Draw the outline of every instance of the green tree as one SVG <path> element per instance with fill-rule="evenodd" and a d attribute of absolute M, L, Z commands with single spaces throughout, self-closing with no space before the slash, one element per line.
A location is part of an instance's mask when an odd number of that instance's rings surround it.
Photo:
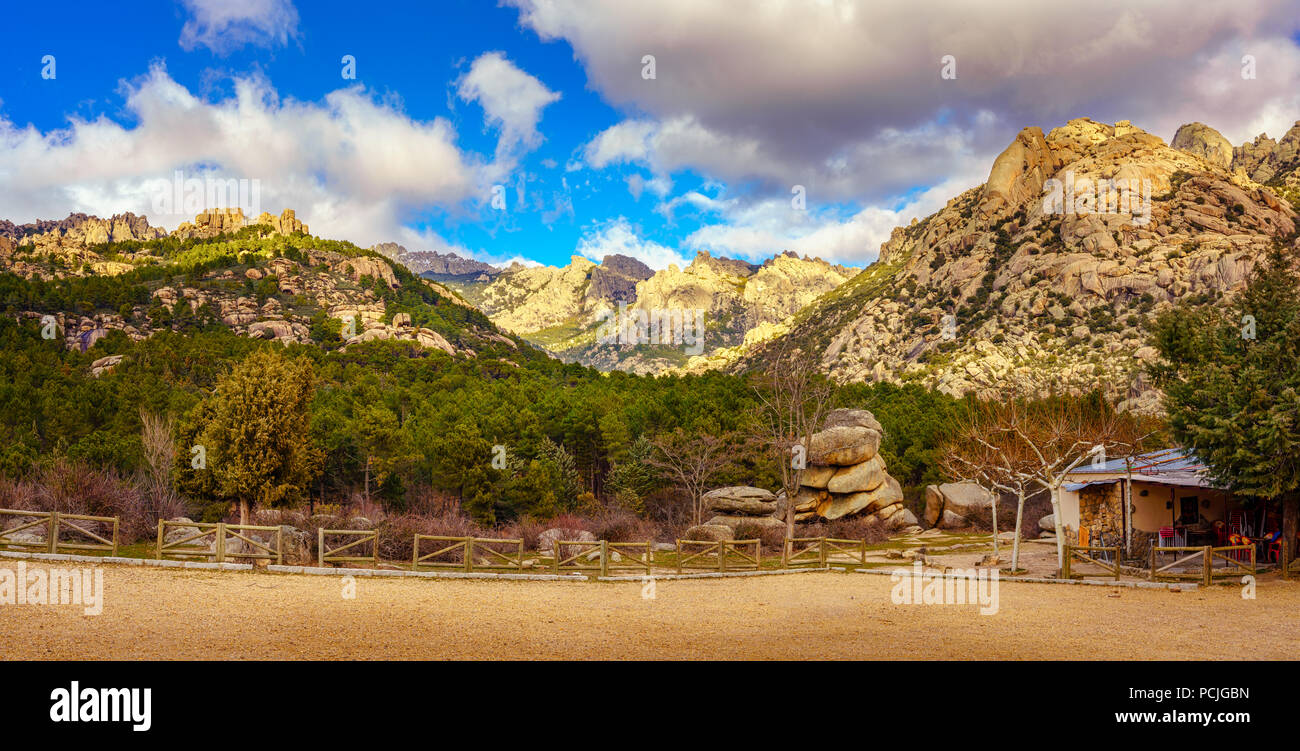
<path fill-rule="evenodd" d="M 1212 478 L 1246 498 L 1282 505 L 1283 533 L 1293 558 L 1300 511 L 1300 276 L 1295 267 L 1297 254 L 1279 244 L 1270 252 L 1229 307 L 1181 305 L 1158 318 L 1152 340 L 1161 358 L 1150 368 L 1155 381 L 1163 389 L 1172 437 L 1195 451 Z"/>
<path fill-rule="evenodd" d="M 199 435 L 199 441 L 207 450 L 207 469 L 211 472 L 218 495 L 238 501 L 241 524 L 248 524 L 251 508 L 298 501 L 306 495 L 320 464 L 320 453 L 310 439 L 310 403 L 314 395 L 315 377 L 310 360 L 289 358 L 274 349 L 263 349 L 248 356 L 225 375 L 205 402 L 206 421 Z"/>

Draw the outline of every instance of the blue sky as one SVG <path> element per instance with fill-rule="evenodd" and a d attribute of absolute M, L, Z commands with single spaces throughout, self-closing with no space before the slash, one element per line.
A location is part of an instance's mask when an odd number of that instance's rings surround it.
<path fill-rule="evenodd" d="M 497 262 L 515 258 L 560 265 L 574 254 L 630 253 L 657 267 L 689 260 L 698 249 L 757 260 L 788 249 L 859 265 L 870 262 L 890 230 L 983 180 L 993 157 L 1027 124 L 1051 128 L 1070 118 L 1127 119 L 1167 139 L 1179 122 L 1202 119 L 1237 143 L 1267 128 L 1275 138 L 1299 116 L 1295 2 L 1264 1 L 1187 15 L 1176 3 L 1098 3 L 1091 13 L 993 2 L 975 14 L 966 4 L 942 2 L 926 13 L 909 4 L 779 0 L 740 14 L 733 3 L 672 0 L 652 4 L 533 0 L 345 3 L 332 0 L 142 0 L 131 3 L 16 4 L 6 10 L 9 33 L 0 60 L 0 217 L 17 221 L 132 210 L 172 229 L 184 216 L 158 211 L 158 188 L 175 174 L 258 180 L 261 211 L 294 208 L 314 233 L 367 245 L 392 239 L 412 250 L 450 250 Z M 1242 53 L 1258 56 L 1259 77 L 1244 83 L 1238 74 Z M 957 80 L 940 80 L 941 54 L 957 56 Z M 356 79 L 342 77 L 343 55 L 355 56 Z M 45 55 L 55 56 L 54 78 L 43 77 Z M 506 209 L 492 207 L 493 189 L 504 190 Z M 655 77 L 645 76 L 645 54 L 655 56 Z"/>

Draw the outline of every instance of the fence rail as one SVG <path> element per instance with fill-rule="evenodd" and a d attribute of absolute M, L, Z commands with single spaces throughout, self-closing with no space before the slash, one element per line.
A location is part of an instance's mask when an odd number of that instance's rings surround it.
<path fill-rule="evenodd" d="M 159 520 L 156 545 L 156 558 L 205 558 L 218 563 L 241 559 L 273 561 L 277 564 L 283 564 L 283 529 L 278 526 L 265 526 Z M 167 542 L 166 537 L 168 528 L 195 530 L 192 534 Z M 266 532 L 274 534 L 273 541 L 264 542 L 245 533 Z M 238 549 L 238 542 L 245 544 L 247 550 Z"/>
<path fill-rule="evenodd" d="M 31 520 L 19 523 L 8 529 L 3 528 L 6 524 L 0 523 L 0 548 L 16 548 L 31 552 L 57 553 L 64 551 L 105 551 L 116 557 L 118 549 L 118 537 L 119 521 L 117 517 L 105 517 L 59 512 L 44 512 L 0 509 L 0 522 L 8 516 Z M 35 536 L 38 530 L 44 532 L 45 540 L 15 540 L 21 533 L 27 532 L 29 536 Z M 86 528 L 92 523 L 111 525 L 111 532 L 100 533 Z M 65 531 L 80 535 L 81 539 L 64 541 L 61 537 Z"/>
<path fill-rule="evenodd" d="M 1166 547 L 1151 547 L 1150 555 L 1149 579 L 1197 580 L 1206 586 L 1212 584 L 1215 578 L 1235 577 L 1245 573 L 1253 575 L 1257 573 L 1256 549 L 1253 545 L 1239 545 L 1218 547 L 1209 546 L 1195 547 L 1188 546 Z M 1159 552 L 1175 553 L 1175 560 L 1157 569 L 1157 556 Z M 1183 566 L 1198 559 L 1201 564 L 1199 571 L 1174 571 L 1175 567 Z M 1249 565 L 1226 554 L 1236 552 L 1249 552 Z M 1214 565 L 1215 559 L 1223 561 L 1226 565 L 1216 571 Z"/>
<path fill-rule="evenodd" d="M 525 554 L 523 539 L 507 539 L 426 535 L 416 534 L 414 538 L 412 564 L 413 571 L 423 566 L 434 568 L 458 568 L 470 573 L 476 569 L 524 569 Z M 421 541 L 430 541 L 443 546 L 434 551 L 420 555 Z M 448 556 L 459 551 L 462 557 L 461 561 L 440 561 L 435 558 Z M 492 545 L 509 545 L 517 550 L 514 555 L 495 549 Z M 479 563 L 476 559 L 476 551 L 484 555 L 485 563 Z"/>
<path fill-rule="evenodd" d="M 372 567 L 377 566 L 378 558 L 378 530 L 328 530 L 323 528 L 318 530 L 318 565 L 323 567 L 328 563 L 370 562 Z M 348 537 L 356 537 L 356 539 L 333 549 L 326 548 L 326 538 L 331 536 Z M 371 552 L 369 556 L 361 555 L 337 555 L 341 553 L 364 545 L 371 542 Z"/>
<path fill-rule="evenodd" d="M 688 569 L 699 569 L 716 570 L 720 572 L 748 570 L 758 570 L 761 566 L 761 540 L 694 541 L 677 539 L 677 568 L 679 575 Z M 729 558 L 738 558 L 741 562 L 737 565 L 729 564 Z M 698 552 L 688 554 L 687 550 L 693 547 L 700 548 Z M 741 549 L 752 547 L 753 555 L 748 554 Z"/>
<path fill-rule="evenodd" d="M 1082 578 L 1093 574 L 1081 573 L 1072 571 L 1072 564 L 1076 559 L 1081 562 L 1094 564 L 1100 567 L 1107 573 L 1113 575 L 1115 580 L 1120 581 L 1122 568 L 1118 546 L 1075 546 L 1067 543 L 1062 574 L 1062 578 L 1067 579 Z M 1108 561 L 1103 558 L 1094 557 L 1094 554 L 1109 554 L 1113 557 L 1113 561 Z"/>
<path fill-rule="evenodd" d="M 609 557 L 608 553 L 609 543 L 603 540 L 599 541 L 567 541 L 553 540 L 552 573 L 557 575 L 564 571 L 580 572 L 585 571 L 598 571 L 600 576 L 608 576 Z M 593 551 L 599 555 L 595 565 L 590 565 L 585 561 L 589 561 Z M 577 548 L 578 552 L 571 555 L 566 554 L 566 548 Z"/>
<path fill-rule="evenodd" d="M 858 563 L 866 565 L 867 544 L 865 539 L 856 540 L 819 537 L 817 538 L 786 538 L 783 548 L 782 565 L 787 568 L 806 566 L 826 567 L 832 555 L 847 555 Z"/>

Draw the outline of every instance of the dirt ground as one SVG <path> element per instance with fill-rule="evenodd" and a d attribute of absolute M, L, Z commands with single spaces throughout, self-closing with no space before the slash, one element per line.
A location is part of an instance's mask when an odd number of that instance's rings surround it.
<path fill-rule="evenodd" d="M 344 599 L 341 578 L 242 572 L 177 571 L 104 565 L 104 608 L 100 616 L 85 616 L 77 606 L 0 605 L 0 659 L 675 659 L 1295 659 L 1300 656 L 1300 582 L 1261 581 L 1255 600 L 1243 599 L 1237 585 L 1182 593 L 1104 587 L 1001 583 L 997 614 L 982 616 L 974 605 L 895 605 L 888 575 L 821 573 L 747 578 L 656 582 L 653 600 L 644 598 L 642 583 L 518 582 L 356 578 L 355 599 Z"/>

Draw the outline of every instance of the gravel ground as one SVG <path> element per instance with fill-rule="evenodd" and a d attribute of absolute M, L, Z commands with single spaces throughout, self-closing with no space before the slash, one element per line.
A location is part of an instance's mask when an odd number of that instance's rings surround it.
<path fill-rule="evenodd" d="M 1300 659 L 1300 583 L 1262 580 L 1255 600 L 1242 600 L 1240 587 L 1227 586 L 1182 593 L 1104 587 L 1001 583 L 998 614 L 981 617 L 975 606 L 894 605 L 890 577 L 839 573 L 657 582 L 654 599 L 643 598 L 641 583 L 511 582 L 356 578 L 355 599 L 344 599 L 341 578 L 244 572 L 180 571 L 104 566 L 105 607 L 101 616 L 86 616 L 75 606 L 0 605 L 0 659 L 675 659 Z"/>

